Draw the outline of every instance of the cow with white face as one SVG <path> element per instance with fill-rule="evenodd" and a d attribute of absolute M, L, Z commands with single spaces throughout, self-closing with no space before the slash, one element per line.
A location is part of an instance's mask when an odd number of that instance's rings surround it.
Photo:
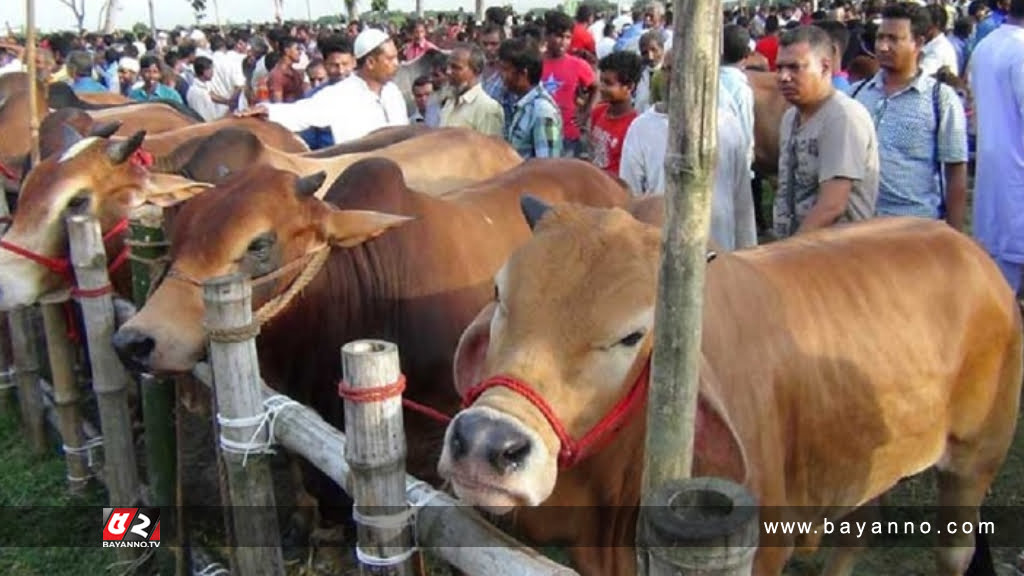
<path fill-rule="evenodd" d="M 699 399 L 695 424 L 693 476 L 719 476 L 745 485 L 761 505 L 761 520 L 834 521 L 883 494 L 903 478 L 933 467 L 937 469 L 941 522 L 977 522 L 979 507 L 1013 440 L 1024 370 L 1021 319 L 1015 298 L 996 266 L 970 239 L 939 222 L 910 219 L 881 219 L 827 230 L 749 250 L 721 254 L 707 264 Z M 569 543 L 575 568 L 588 575 L 630 575 L 636 573 L 635 529 L 641 494 L 647 389 L 652 350 L 663 210 L 651 210 L 650 201 L 627 210 L 545 205 L 525 199 L 523 211 L 534 232 L 532 239 L 512 254 L 495 278 L 495 297 L 463 333 L 455 357 L 455 382 L 466 407 L 449 423 L 437 469 L 463 501 L 496 514 L 516 510 L 512 521 L 529 541 L 540 544 Z M 779 575 L 795 547 L 814 547 L 815 540 L 762 532 L 754 566 L 756 575 Z M 962 575 L 974 549 L 973 535 L 940 535 L 936 575 Z M 853 548 L 837 548 L 825 574 L 845 574 L 852 565 Z"/>
<path fill-rule="evenodd" d="M 63 153 L 53 155 L 32 168 L 23 184 L 11 225 L 0 241 L 0 311 L 36 303 L 43 294 L 70 288 L 71 272 L 67 259 L 69 252 L 65 219 L 71 210 L 92 214 L 97 218 L 104 232 L 110 231 L 128 218 L 133 207 L 146 200 L 160 202 L 169 196 L 178 201 L 202 190 L 209 186 L 173 175 L 151 173 L 134 158 L 144 139 L 146 132 L 138 132 L 126 140 L 114 142 L 101 137 L 91 137 L 72 142 Z M 127 295 L 130 279 L 126 265 L 113 276 L 115 291 Z M 107 253 L 113 258 L 124 246 L 122 235 L 117 235 L 107 241 Z"/>

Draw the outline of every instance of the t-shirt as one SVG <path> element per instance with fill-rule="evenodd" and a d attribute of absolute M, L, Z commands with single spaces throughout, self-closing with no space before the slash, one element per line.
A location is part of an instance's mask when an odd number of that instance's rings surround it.
<path fill-rule="evenodd" d="M 289 67 L 276 66 L 269 74 L 267 81 L 268 89 L 272 95 L 277 90 L 282 90 L 282 102 L 295 102 L 303 97 L 303 74 Z"/>
<path fill-rule="evenodd" d="M 607 171 L 614 176 L 618 177 L 623 144 L 628 128 L 637 116 L 637 112 L 631 109 L 628 114 L 618 117 L 608 116 L 609 104 L 602 103 L 595 106 L 591 115 L 591 151 L 593 164 Z"/>
<path fill-rule="evenodd" d="M 573 28 L 569 52 L 587 51 L 595 55 L 596 51 L 596 45 L 595 40 L 589 29 L 582 23 L 577 22 Z"/>
<path fill-rule="evenodd" d="M 794 106 L 784 113 L 781 124 L 778 187 L 774 205 L 774 231 L 777 238 L 790 237 L 817 201 L 821 183 L 839 177 L 853 180 L 847 207 L 836 221 L 849 222 L 867 219 L 874 215 L 879 183 L 879 161 L 877 141 L 872 118 L 864 106 L 837 90 L 808 121 L 799 126 L 794 126 L 799 114 Z M 792 213 L 791 202 L 795 205 L 796 220 L 791 230 Z"/>
<path fill-rule="evenodd" d="M 558 58 L 544 58 L 541 83 L 557 104 L 561 113 L 564 130 L 564 139 L 569 140 L 578 140 L 581 136 L 581 131 L 576 120 L 576 95 L 579 88 L 592 86 L 595 82 L 595 76 L 593 70 L 584 60 L 572 55 L 564 55 Z"/>

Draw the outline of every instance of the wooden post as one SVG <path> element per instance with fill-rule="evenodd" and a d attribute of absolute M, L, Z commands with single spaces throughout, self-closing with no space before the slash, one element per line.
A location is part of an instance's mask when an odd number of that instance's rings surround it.
<path fill-rule="evenodd" d="M 37 92 L 36 34 L 34 0 L 26 0 L 26 54 L 28 74 L 29 117 L 31 162 L 33 166 L 38 165 L 40 160 L 39 153 L 39 126 Z"/>
<path fill-rule="evenodd" d="M 127 397 L 128 375 L 111 345 L 115 325 L 106 254 L 98 221 L 90 215 L 70 215 L 67 220 L 72 262 L 78 287 L 82 294 L 78 296 L 84 320 L 87 343 L 93 378 L 93 389 L 96 394 L 102 431 L 105 463 L 104 470 L 110 502 L 112 506 L 133 506 L 140 500 L 139 480 L 132 429 L 132 421 Z"/>
<path fill-rule="evenodd" d="M 406 496 L 405 473 L 406 444 L 400 391 L 382 399 L 355 400 L 351 393 L 338 389 L 344 398 L 346 447 L 345 458 L 352 471 L 351 495 L 354 501 L 358 535 L 357 554 L 363 573 L 411 576 L 414 572 L 414 534 Z M 374 340 L 362 340 L 346 344 L 341 350 L 344 388 L 357 393 L 393 385 L 402 377 L 397 346 L 389 342 Z"/>
<path fill-rule="evenodd" d="M 218 422 L 220 426 L 220 450 L 227 472 L 235 540 L 258 538 L 258 545 L 236 543 L 234 573 L 252 576 L 284 574 L 284 569 L 269 460 L 263 453 L 269 446 L 269 428 L 260 416 L 265 416 L 260 388 L 260 378 L 255 343 L 255 331 L 244 331 L 252 322 L 252 290 L 248 279 L 238 274 L 210 279 L 204 283 L 205 325 L 209 335 L 210 360 L 213 367 Z"/>
<path fill-rule="evenodd" d="M 693 458 L 693 439 L 699 382 L 707 243 L 710 220 L 710 202 L 715 164 L 719 52 L 722 30 L 721 0 L 674 0 L 673 64 L 667 101 L 669 123 L 666 162 L 666 215 L 662 231 L 661 257 L 656 309 L 652 371 L 647 413 L 641 513 L 638 522 L 638 560 L 642 575 L 646 574 L 649 533 L 643 529 L 651 520 L 645 517 L 654 509 L 650 497 L 672 482 L 690 477 Z"/>
<path fill-rule="evenodd" d="M 37 346 L 31 323 L 30 308 L 22 307 L 11 311 L 8 316 L 10 327 L 14 367 L 23 424 L 34 454 L 43 454 L 47 452 L 47 439 L 42 398 L 38 383 L 39 366 Z"/>
<path fill-rule="evenodd" d="M 172 379 L 164 378 L 159 379 L 143 373 L 140 377 L 145 444 L 147 479 L 150 490 L 150 505 L 169 508 L 174 512 L 177 525 L 182 527 L 182 508 L 175 505 L 176 456 L 175 411 L 175 384 Z M 145 204 L 133 212 L 129 231 L 130 237 L 133 302 L 140 310 L 144 305 L 150 292 L 156 266 L 162 265 L 166 257 L 167 245 L 163 231 L 163 209 Z M 173 574 L 175 558 L 169 548 L 161 548 L 156 551 L 161 574 Z M 178 561 L 182 561 L 185 557 L 179 556 Z"/>
<path fill-rule="evenodd" d="M 665 483 L 649 496 L 650 509 L 647 513 L 647 540 L 650 547 L 644 572 L 652 576 L 749 576 L 752 572 L 759 534 L 758 511 L 754 498 L 743 486 L 727 480 L 716 478 L 697 478 Z"/>
<path fill-rule="evenodd" d="M 73 366 L 74 350 L 68 338 L 68 328 L 65 303 L 42 303 L 42 312 L 46 336 L 46 343 L 54 392 L 54 399 L 68 472 L 69 492 L 74 493 L 81 493 L 86 486 L 91 475 L 88 463 L 88 452 L 81 424 L 80 397 Z"/>
<path fill-rule="evenodd" d="M 15 392 L 16 384 L 14 376 L 15 372 L 12 358 L 10 332 L 7 313 L 0 313 L 0 413 L 5 413 L 14 409 L 16 402 Z"/>

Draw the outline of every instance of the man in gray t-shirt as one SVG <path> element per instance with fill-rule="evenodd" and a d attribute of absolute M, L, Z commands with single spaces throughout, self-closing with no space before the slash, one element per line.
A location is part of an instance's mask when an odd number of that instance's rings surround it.
<path fill-rule="evenodd" d="M 784 97 L 793 105 L 783 116 L 780 128 L 779 182 L 774 204 L 774 234 L 779 239 L 838 223 L 862 220 L 874 216 L 879 180 L 879 162 L 876 135 L 871 116 L 863 106 L 832 86 L 832 43 L 828 34 L 815 26 L 801 26 L 781 36 L 777 62 L 779 87 Z"/>

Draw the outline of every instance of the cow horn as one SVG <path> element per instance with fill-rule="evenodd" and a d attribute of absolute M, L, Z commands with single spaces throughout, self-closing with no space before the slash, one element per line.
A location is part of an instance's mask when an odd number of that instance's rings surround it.
<path fill-rule="evenodd" d="M 528 194 L 521 197 L 521 207 L 523 214 L 532 231 L 537 224 L 552 207 L 538 198 Z"/>
<path fill-rule="evenodd" d="M 297 195 L 301 197 L 312 196 L 322 186 L 326 179 L 327 175 L 326 171 L 322 170 L 312 174 L 298 178 L 295 185 Z"/>
<path fill-rule="evenodd" d="M 61 129 L 64 149 L 66 150 L 83 139 L 80 133 L 67 123 L 61 123 Z"/>
<path fill-rule="evenodd" d="M 112 142 L 107 147 L 107 154 L 110 160 L 116 165 L 124 162 L 141 146 L 146 134 L 146 130 L 140 130 L 126 140 L 119 142 Z"/>
<path fill-rule="evenodd" d="M 107 122 L 106 123 L 94 124 L 89 133 L 90 137 L 108 138 L 118 131 L 123 123 L 119 120 Z"/>

